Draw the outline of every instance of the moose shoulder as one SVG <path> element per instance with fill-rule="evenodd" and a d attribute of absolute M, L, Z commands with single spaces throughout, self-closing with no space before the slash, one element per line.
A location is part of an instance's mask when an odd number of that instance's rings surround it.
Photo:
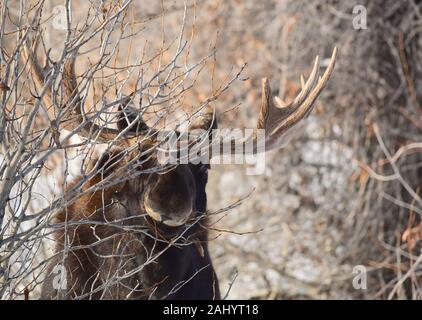
<path fill-rule="evenodd" d="M 206 209 L 207 199 L 205 190 L 207 182 L 209 165 L 200 163 L 177 164 L 161 168 L 157 160 L 157 149 L 156 130 L 147 126 L 139 116 L 133 118 L 127 111 L 132 100 L 131 95 L 120 104 L 120 119 L 117 124 L 117 129 L 99 127 L 84 114 L 74 70 L 76 52 L 64 64 L 61 84 L 64 97 L 61 107 L 68 111 L 72 121 L 66 121 L 66 129 L 77 129 L 80 135 L 91 140 L 115 143 L 96 159 L 90 160 L 86 176 L 79 177 L 66 191 L 76 193 L 75 200 L 55 215 L 54 221 L 56 226 L 54 255 L 47 268 L 42 290 L 42 299 L 220 299 L 218 282 L 208 250 L 208 233 Z M 290 104 L 272 96 L 268 81 L 264 79 L 262 89 L 262 101 L 256 129 L 265 129 L 265 150 L 279 148 L 287 132 L 308 115 L 312 110 L 316 99 L 323 89 L 333 71 L 336 55 L 336 49 L 323 76 L 319 77 L 319 62 L 317 58 L 307 81 L 302 78 L 302 90 Z M 41 88 L 45 83 L 44 72 L 37 61 L 35 52 L 26 45 L 25 53 L 35 85 Z M 208 106 L 188 130 L 201 129 L 207 132 L 216 127 L 214 110 Z M 229 140 L 229 147 L 220 149 L 236 153 L 235 146 L 249 141 L 256 142 L 256 132 L 242 141 Z M 49 107 L 55 99 L 47 94 L 42 98 Z"/>

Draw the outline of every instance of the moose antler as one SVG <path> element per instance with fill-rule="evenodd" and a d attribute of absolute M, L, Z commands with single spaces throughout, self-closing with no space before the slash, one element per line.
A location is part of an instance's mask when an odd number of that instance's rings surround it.
<path fill-rule="evenodd" d="M 337 55 L 337 48 L 334 48 L 330 61 L 323 75 L 319 78 L 319 56 L 316 57 L 311 73 L 307 81 L 301 75 L 301 84 L 302 88 L 300 92 L 292 102 L 288 103 L 283 102 L 279 97 L 273 97 L 268 79 L 262 79 L 262 95 L 260 111 L 256 128 L 251 136 L 241 140 L 230 138 L 228 142 L 223 136 L 223 141 L 216 141 L 220 146 L 220 154 L 228 152 L 232 154 L 238 153 L 239 150 L 246 154 L 249 146 L 254 148 L 248 151 L 255 153 L 282 147 L 282 142 L 290 130 L 292 128 L 309 115 L 315 105 L 315 101 L 326 85 L 333 71 Z M 265 130 L 265 150 L 259 150 L 257 143 L 259 130 Z M 210 116 L 214 113 L 209 112 Z"/>
<path fill-rule="evenodd" d="M 189 148 L 193 146 L 199 150 L 202 158 L 205 152 L 209 158 L 227 153 L 233 155 L 239 153 L 245 154 L 263 152 L 282 147 L 284 141 L 290 130 L 310 114 L 315 104 L 317 98 L 324 88 L 333 72 L 337 55 L 337 48 L 334 48 L 330 61 L 323 75 L 319 78 L 319 57 L 316 57 L 311 73 L 307 81 L 301 75 L 301 81 L 302 89 L 295 99 L 291 103 L 286 103 L 277 97 L 273 97 L 268 79 L 264 78 L 262 81 L 262 95 L 260 111 L 256 127 L 248 138 L 238 139 L 232 137 L 225 131 L 218 132 L 211 134 L 211 130 L 216 128 L 214 108 L 210 105 L 204 109 L 194 123 L 190 126 L 190 130 L 195 129 L 200 129 L 205 130 L 208 134 L 203 133 L 196 137 L 194 132 L 189 132 L 188 139 L 190 143 L 184 147 Z M 212 140 L 210 145 L 207 136 L 211 136 Z M 263 134 L 264 141 L 259 140 Z M 176 147 L 176 157 L 179 158 Z M 189 153 L 189 158 L 193 155 Z M 194 155 L 194 159 L 199 159 Z M 197 154 L 196 150 L 193 154 Z"/>
<path fill-rule="evenodd" d="M 65 128 L 68 130 L 74 130 L 79 127 L 79 135 L 89 138 L 95 137 L 101 142 L 108 142 L 114 139 L 120 134 L 120 130 L 98 125 L 94 122 L 94 118 L 87 118 L 83 111 L 83 107 L 78 90 L 78 85 L 75 73 L 75 64 L 77 52 L 67 54 L 69 55 L 63 65 L 62 79 L 61 83 L 63 87 L 64 101 L 61 117 L 66 124 Z M 55 71 L 50 68 L 42 68 L 39 63 L 36 55 L 39 39 L 36 40 L 32 47 L 26 43 L 23 48 L 23 57 L 28 63 L 30 72 L 32 76 L 37 92 L 41 93 L 43 101 L 49 113 L 52 113 L 53 107 L 53 102 L 52 93 L 50 88 L 44 88 L 51 85 L 45 81 L 48 80 L 48 73 Z M 131 99 L 124 99 L 124 104 L 128 103 Z"/>
<path fill-rule="evenodd" d="M 260 111 L 256 127 L 253 134 L 245 139 L 237 139 L 233 138 L 218 140 L 220 154 L 228 152 L 235 155 L 240 149 L 244 153 L 266 151 L 281 147 L 282 143 L 289 131 L 310 114 L 317 98 L 327 83 L 333 71 L 337 55 L 337 48 L 334 48 L 330 61 L 323 75 L 319 78 L 319 57 L 316 57 L 311 73 L 307 81 L 301 76 L 301 91 L 292 102 L 286 103 L 277 97 L 273 97 L 268 79 L 264 78 L 262 82 L 262 95 Z M 124 108 L 132 99 L 127 97 L 119 108 L 120 116 L 117 129 L 97 125 L 94 121 L 94 117 L 89 118 L 84 114 L 75 73 L 76 52 L 68 53 L 68 57 L 63 66 L 62 82 L 64 95 L 63 114 L 72 116 L 65 129 L 73 130 L 79 128 L 79 134 L 88 138 L 94 137 L 101 142 L 108 142 L 115 139 L 120 133 L 125 144 L 132 144 L 136 139 L 129 139 L 144 134 L 147 130 L 151 137 L 150 141 L 154 141 L 158 131 L 148 127 L 142 119 L 138 116 L 137 124 L 133 123 L 137 117 L 126 117 L 122 122 L 122 115 L 126 116 Z M 45 88 L 49 72 L 53 71 L 41 67 L 36 57 L 37 40 L 32 51 L 28 45 L 24 46 L 24 58 L 28 61 L 33 79 L 38 91 L 45 90 L 42 96 L 47 109 L 51 109 L 53 104 L 50 88 Z M 200 117 L 191 125 L 190 130 L 197 129 L 204 129 L 208 131 L 216 127 L 215 118 L 215 110 L 209 106 L 201 112 Z M 262 130 L 265 130 L 265 150 L 258 150 L 258 137 Z M 136 133 L 130 130 L 126 130 L 125 134 L 121 135 L 121 131 L 125 129 L 128 125 L 137 128 Z M 189 141 L 198 141 L 198 137 L 189 134 Z M 213 145 L 215 140 L 222 137 L 213 136 Z M 253 149 L 249 150 L 251 145 Z"/>
<path fill-rule="evenodd" d="M 266 150 L 277 147 L 281 138 L 293 127 L 309 115 L 313 108 L 317 98 L 324 88 L 330 77 L 334 68 L 337 54 L 337 48 L 334 48 L 329 64 L 322 77 L 319 77 L 319 56 L 316 57 L 313 68 L 308 79 L 305 84 L 303 76 L 301 76 L 301 82 L 302 88 L 299 94 L 291 103 L 287 104 L 277 97 L 273 98 L 269 82 L 265 77 L 262 81 L 262 97 L 261 108 L 258 120 L 257 129 L 265 129 L 265 136 Z"/>

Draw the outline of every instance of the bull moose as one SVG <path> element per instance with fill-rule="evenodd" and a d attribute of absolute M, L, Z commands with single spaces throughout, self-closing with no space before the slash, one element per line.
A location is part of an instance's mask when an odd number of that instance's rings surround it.
<path fill-rule="evenodd" d="M 63 108 L 69 108 L 69 120 L 66 129 L 78 129 L 79 136 L 97 142 L 115 142 L 98 157 L 89 161 L 87 172 L 92 172 L 91 176 L 80 176 L 68 189 L 80 185 L 80 196 L 55 214 L 54 221 L 56 227 L 54 255 L 46 269 L 46 276 L 42 288 L 41 299 L 221 299 L 219 285 L 208 249 L 207 206 L 206 185 L 210 166 L 206 163 L 185 163 L 169 166 L 162 170 L 150 170 L 161 166 L 157 160 L 157 129 L 148 127 L 141 117 L 128 111 L 132 102 L 131 95 L 119 105 L 120 116 L 116 128 L 100 126 L 87 118 L 83 111 L 83 102 L 78 93 L 78 86 L 75 70 L 76 53 L 71 53 L 63 65 L 62 76 Z M 317 57 L 307 82 L 301 76 L 302 90 L 292 102 L 286 103 L 272 95 L 268 79 L 262 80 L 262 100 L 256 129 L 265 129 L 265 150 L 278 149 L 287 132 L 311 113 L 317 98 L 327 83 L 334 68 L 337 53 L 335 48 L 324 74 L 319 76 L 320 65 Z M 45 71 L 38 62 L 35 46 L 26 45 L 24 52 L 34 83 L 40 89 L 45 85 Z M 187 131 L 202 129 L 210 133 L 216 126 L 215 110 L 210 106 L 203 110 Z M 65 276 L 66 288 L 56 287 L 57 266 L 62 266 Z M 249 141 L 256 142 L 257 137 L 255 133 L 242 141 L 229 140 L 229 151 L 235 152 L 234 146 Z M 55 100 L 48 91 L 44 97 L 51 106 Z"/>

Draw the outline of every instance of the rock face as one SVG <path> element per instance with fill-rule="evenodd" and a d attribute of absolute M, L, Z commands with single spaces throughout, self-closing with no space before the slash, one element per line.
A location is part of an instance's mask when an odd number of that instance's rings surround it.
<path fill-rule="evenodd" d="M 353 160 L 351 150 L 335 140 L 322 140 L 309 129 L 309 134 L 302 137 L 306 142 L 293 141 L 293 145 L 281 150 L 267 155 L 266 170 L 262 176 L 249 176 L 245 174 L 245 167 L 238 165 L 214 166 L 210 172 L 210 179 L 208 187 L 210 211 L 230 205 L 254 190 L 251 195 L 235 208 L 228 211 L 226 217 L 219 222 L 217 227 L 229 232 L 215 232 L 219 235 L 211 244 L 212 254 L 220 280 L 222 296 L 231 288 L 227 298 L 311 298 L 348 297 L 347 290 L 341 290 L 333 285 L 334 277 L 348 277 L 353 266 L 339 263 L 340 259 L 345 250 L 341 243 L 342 234 L 331 227 L 331 214 L 336 211 L 344 211 L 350 204 L 348 199 L 341 198 L 346 194 L 347 181 L 357 167 Z M 310 121 L 315 127 L 319 120 L 313 117 Z"/>

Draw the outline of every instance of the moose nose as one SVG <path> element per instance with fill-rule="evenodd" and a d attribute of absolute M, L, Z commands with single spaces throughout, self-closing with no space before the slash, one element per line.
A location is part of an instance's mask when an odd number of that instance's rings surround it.
<path fill-rule="evenodd" d="M 147 190 L 144 199 L 144 207 L 147 214 L 153 219 L 171 227 L 175 227 L 180 226 L 186 223 L 192 215 L 194 211 L 194 197 L 195 191 L 193 186 L 187 177 L 176 170 L 165 176 L 161 176 L 154 186 Z"/>
<path fill-rule="evenodd" d="M 161 222 L 166 225 L 172 227 L 176 227 L 185 224 L 192 214 L 192 206 L 182 206 L 185 208 L 181 208 L 176 203 L 171 206 L 171 204 L 168 208 L 164 208 L 152 200 L 151 193 L 147 193 L 144 201 L 144 205 L 146 212 L 150 217 L 156 221 Z"/>
<path fill-rule="evenodd" d="M 180 212 L 173 212 L 165 213 L 161 208 L 157 208 L 157 206 L 151 201 L 150 197 L 147 196 L 144 201 L 144 205 L 146 212 L 150 217 L 156 221 L 161 222 L 168 226 L 172 227 L 176 227 L 185 224 L 191 215 L 193 210 L 188 210 Z"/>

